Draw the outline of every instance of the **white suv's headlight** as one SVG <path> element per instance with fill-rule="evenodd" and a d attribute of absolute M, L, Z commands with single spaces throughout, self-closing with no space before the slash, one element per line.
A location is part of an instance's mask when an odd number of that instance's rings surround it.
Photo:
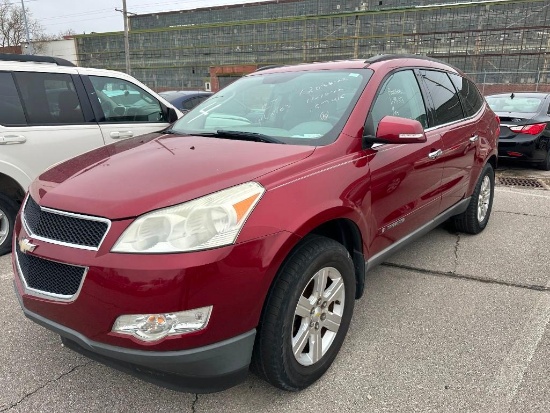
<path fill-rule="evenodd" d="M 255 182 L 248 182 L 178 205 L 145 214 L 134 221 L 121 236 L 112 249 L 113 252 L 132 253 L 164 253 L 194 251 L 218 247 L 234 243 L 246 220 L 265 191 L 261 185 Z"/>

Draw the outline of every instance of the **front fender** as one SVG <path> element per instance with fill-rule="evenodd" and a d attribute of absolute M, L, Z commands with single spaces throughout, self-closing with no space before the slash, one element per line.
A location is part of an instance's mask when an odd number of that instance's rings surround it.
<path fill-rule="evenodd" d="M 26 174 L 22 169 L 11 163 L 6 162 L 0 160 L 0 177 L 4 176 L 8 178 L 8 182 L 13 180 L 25 193 L 29 186 L 32 181 L 31 177 Z M 0 179 L 1 186 L 0 187 L 0 192 L 3 192 L 5 188 L 6 182 L 4 179 Z"/>

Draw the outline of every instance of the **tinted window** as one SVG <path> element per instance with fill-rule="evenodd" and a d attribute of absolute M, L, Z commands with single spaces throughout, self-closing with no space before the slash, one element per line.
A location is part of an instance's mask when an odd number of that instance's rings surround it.
<path fill-rule="evenodd" d="M 461 99 L 462 104 L 465 115 L 467 117 L 471 116 L 478 112 L 481 107 L 483 103 L 483 99 L 478 90 L 476 86 L 469 80 L 462 77 L 458 75 L 453 74 L 449 74 L 450 77 L 456 88 Z"/>
<path fill-rule="evenodd" d="M 105 77 L 90 76 L 89 77 L 99 99 L 104 115 L 102 122 L 165 122 L 166 118 L 159 101 L 150 94 L 132 83 L 121 79 Z"/>
<path fill-rule="evenodd" d="M 183 101 L 181 105 L 182 109 L 186 110 L 190 110 L 194 107 L 199 103 L 198 97 L 193 97 Z"/>
<path fill-rule="evenodd" d="M 373 133 L 377 130 L 378 124 L 383 117 L 388 115 L 417 120 L 425 127 L 428 127 L 425 107 L 421 92 L 414 73 L 410 70 L 404 70 L 396 73 L 390 76 L 384 83 L 379 92 L 371 111 L 370 119 Z"/>
<path fill-rule="evenodd" d="M 0 125 L 22 125 L 26 124 L 26 121 L 22 105 L 13 79 L 11 73 L 0 72 Z"/>
<path fill-rule="evenodd" d="M 452 83 L 446 73 L 435 71 L 420 70 L 421 74 L 428 89 L 433 102 L 435 111 L 434 115 L 435 121 L 435 126 L 459 120 L 464 117 L 458 95 Z"/>
<path fill-rule="evenodd" d="M 26 110 L 29 124 L 69 124 L 84 123 L 84 118 L 78 97 L 71 76 L 66 74 L 16 72 L 14 75 L 17 81 Z"/>

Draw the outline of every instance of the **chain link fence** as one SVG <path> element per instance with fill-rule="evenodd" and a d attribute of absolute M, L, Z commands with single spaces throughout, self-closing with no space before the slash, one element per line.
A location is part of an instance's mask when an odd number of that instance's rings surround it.
<path fill-rule="evenodd" d="M 478 86 L 483 95 L 488 95 L 497 93 L 520 92 L 550 92 L 550 71 L 542 71 L 516 71 L 512 72 L 500 71 L 495 71 L 491 72 L 487 71 L 470 73 L 465 74 L 474 81 Z"/>

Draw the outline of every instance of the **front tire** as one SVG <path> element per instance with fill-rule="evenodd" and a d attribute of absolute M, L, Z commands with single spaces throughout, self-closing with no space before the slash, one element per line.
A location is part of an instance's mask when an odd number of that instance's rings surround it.
<path fill-rule="evenodd" d="M 452 222 L 458 231 L 471 234 L 478 234 L 486 227 L 491 213 L 494 195 L 494 171 L 491 165 L 487 163 L 484 167 L 482 171 L 470 200 L 467 210 L 463 213 L 452 218 Z"/>
<path fill-rule="evenodd" d="M 16 215 L 17 215 L 18 207 L 14 201 L 4 194 L 0 193 L 0 256 L 10 252 L 12 247 L 11 246 Z"/>
<path fill-rule="evenodd" d="M 355 279 L 353 263 L 348 252 L 340 243 L 324 237 L 312 236 L 305 239 L 295 249 L 282 267 L 268 295 L 263 311 L 253 355 L 253 370 L 273 385 L 284 390 L 295 391 L 308 387 L 323 375 L 333 362 L 342 344 L 350 324 L 353 311 L 355 295 Z"/>

